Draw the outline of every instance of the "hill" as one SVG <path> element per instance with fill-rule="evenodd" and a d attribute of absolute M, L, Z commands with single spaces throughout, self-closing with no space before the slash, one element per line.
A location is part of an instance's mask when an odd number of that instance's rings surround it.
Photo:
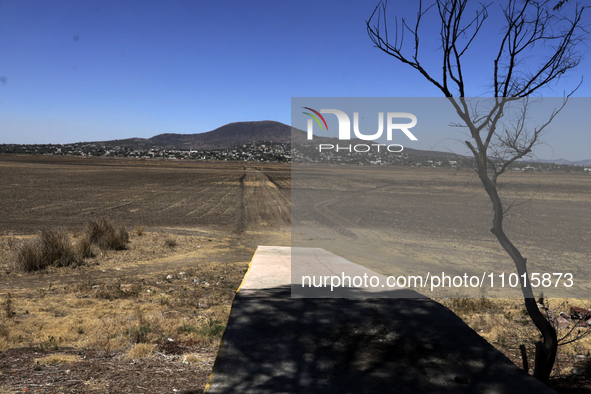
<path fill-rule="evenodd" d="M 180 149 L 191 149 L 195 150 L 224 148 L 236 146 L 247 142 L 258 141 L 269 141 L 281 143 L 287 143 L 291 142 L 291 127 L 282 123 L 274 121 L 252 121 L 248 122 L 235 122 L 220 127 L 212 131 L 202 133 L 190 134 L 175 134 L 169 133 L 157 135 L 147 140 L 151 142 L 155 145 Z"/>
<path fill-rule="evenodd" d="M 106 146 L 124 146 L 131 149 L 159 148 L 187 150 L 221 149 L 235 147 L 249 142 L 262 141 L 278 143 L 294 143 L 306 145 L 312 142 L 306 139 L 306 132 L 276 121 L 264 121 L 251 121 L 230 123 L 208 132 L 189 134 L 166 133 L 157 135 L 148 139 L 136 138 L 98 142 Z M 417 150 L 405 147 L 404 152 L 410 156 L 418 156 L 438 158 L 456 158 L 457 154 L 446 152 Z M 338 144 L 339 140 L 335 138 L 321 137 L 315 137 L 313 144 L 324 143 Z M 351 139 L 350 144 L 366 144 L 372 142 L 356 139 Z"/>

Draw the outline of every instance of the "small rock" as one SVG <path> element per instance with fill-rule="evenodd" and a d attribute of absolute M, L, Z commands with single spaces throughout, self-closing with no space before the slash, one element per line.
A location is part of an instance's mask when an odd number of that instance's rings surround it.
<path fill-rule="evenodd" d="M 173 279 L 173 275 L 170 274 L 166 276 L 166 279 L 169 280 Z"/>
<path fill-rule="evenodd" d="M 194 280 L 193 278 L 193 282 L 196 284 L 199 284 L 200 283 L 200 279 L 199 278 L 195 278 Z"/>
<path fill-rule="evenodd" d="M 559 328 L 565 328 L 570 326 L 570 322 L 564 318 L 562 317 L 558 317 L 556 320 L 557 323 Z"/>
<path fill-rule="evenodd" d="M 173 292 L 174 290 L 175 289 L 171 288 L 167 291 L 169 292 Z"/>
<path fill-rule="evenodd" d="M 92 289 L 96 289 L 100 287 L 99 285 L 94 285 L 93 284 Z"/>
<path fill-rule="evenodd" d="M 186 275 L 186 272 L 179 272 L 179 275 Z"/>
<path fill-rule="evenodd" d="M 568 320 L 570 319 L 570 316 L 564 312 L 560 312 L 560 317 L 561 317 Z"/>

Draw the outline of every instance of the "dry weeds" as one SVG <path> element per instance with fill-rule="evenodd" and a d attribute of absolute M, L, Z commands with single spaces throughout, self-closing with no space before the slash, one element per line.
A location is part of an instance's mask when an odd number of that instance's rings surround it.
<path fill-rule="evenodd" d="M 56 353 L 43 358 L 37 359 L 36 362 L 39 365 L 52 365 L 66 363 L 72 363 L 81 361 L 80 357 L 73 355 L 64 354 Z"/>
<path fill-rule="evenodd" d="M 126 354 L 125 352 L 124 358 L 128 360 L 134 360 L 144 358 L 148 358 L 152 357 L 156 348 L 156 344 L 138 343 L 131 348 Z"/>
<path fill-rule="evenodd" d="M 535 351 L 535 342 L 540 340 L 539 332 L 534 325 L 529 317 L 521 299 L 496 299 L 486 298 L 474 299 L 465 298 L 461 299 L 443 299 L 437 300 L 450 309 L 465 321 L 468 325 L 512 360 L 519 368 L 523 365 L 519 347 L 522 343 L 526 348 L 529 366 L 533 368 Z M 553 373 L 553 377 L 559 377 L 569 373 L 577 360 L 587 360 L 591 358 L 591 328 L 575 328 L 574 323 L 570 326 L 562 328 L 555 325 L 559 340 L 562 339 L 559 344 L 557 359 Z M 551 315 L 559 315 L 561 311 L 570 314 L 569 310 L 571 305 L 587 308 L 591 308 L 591 302 L 587 300 L 575 299 L 551 299 L 545 301 L 546 308 L 551 311 Z M 534 371 L 530 367 L 529 374 Z M 540 309 L 546 309 L 540 305 Z M 572 343 L 568 341 L 575 339 Z"/>

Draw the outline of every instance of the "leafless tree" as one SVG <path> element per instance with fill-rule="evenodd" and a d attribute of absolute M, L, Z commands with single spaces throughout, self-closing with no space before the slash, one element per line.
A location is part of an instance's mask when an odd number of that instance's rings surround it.
<path fill-rule="evenodd" d="M 491 231 L 514 262 L 519 275 L 526 308 L 532 320 L 542 335 L 542 340 L 536 343 L 534 376 L 544 382 L 548 381 L 556 357 L 557 343 L 556 331 L 538 308 L 531 288 L 523 278 L 528 278 L 526 260 L 504 232 L 503 219 L 507 209 L 499 195 L 498 177 L 504 173 L 510 164 L 530 154 L 547 127 L 566 103 L 567 95 L 561 106 L 555 109 L 542 123 L 532 127 L 528 124 L 526 115 L 531 103 L 530 96 L 539 96 L 545 88 L 551 87 L 560 77 L 581 63 L 580 45 L 586 36 L 582 18 L 586 8 L 577 5 L 569 18 L 554 11 L 550 1 L 508 0 L 501 7 L 504 22 L 490 66 L 492 77 L 491 98 L 475 101 L 466 99 L 466 87 L 463 63 L 488 18 L 492 3 L 482 4 L 469 16 L 467 10 L 468 0 L 434 0 L 427 7 L 419 0 L 417 18 L 413 23 L 404 18 L 396 18 L 394 24 L 395 32 L 388 34 L 387 2 L 381 1 L 367 21 L 367 31 L 375 46 L 397 60 L 415 69 L 447 97 L 469 132 L 470 139 L 465 142 L 476 160 L 478 175 L 492 203 L 494 214 Z M 424 65 L 421 29 L 423 20 L 428 13 L 435 13 L 440 29 L 440 71 L 434 73 Z M 509 113 L 514 114 L 513 120 L 506 117 Z"/>

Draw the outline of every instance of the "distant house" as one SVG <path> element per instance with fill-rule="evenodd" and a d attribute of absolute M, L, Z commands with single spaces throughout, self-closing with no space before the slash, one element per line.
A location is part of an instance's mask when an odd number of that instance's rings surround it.
<path fill-rule="evenodd" d="M 584 172 L 591 172 L 591 168 L 584 168 Z"/>

